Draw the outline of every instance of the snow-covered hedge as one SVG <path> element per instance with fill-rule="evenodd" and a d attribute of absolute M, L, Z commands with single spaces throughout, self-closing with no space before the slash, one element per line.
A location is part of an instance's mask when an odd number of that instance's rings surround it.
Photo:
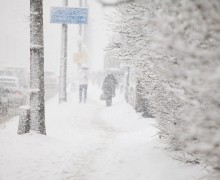
<path fill-rule="evenodd" d="M 118 7 L 116 13 L 113 23 L 114 36 L 112 42 L 109 46 L 117 50 L 117 55 L 120 62 L 124 62 L 136 70 L 137 78 L 140 81 L 142 97 L 146 98 L 148 111 L 157 118 L 160 131 L 160 137 L 167 142 L 170 149 L 192 156 L 181 160 L 194 163 L 205 163 L 214 170 L 216 177 L 220 178 L 220 81 L 220 1 L 216 0 L 205 0 L 201 1 L 197 0 L 138 0 L 128 4 L 124 4 Z"/>

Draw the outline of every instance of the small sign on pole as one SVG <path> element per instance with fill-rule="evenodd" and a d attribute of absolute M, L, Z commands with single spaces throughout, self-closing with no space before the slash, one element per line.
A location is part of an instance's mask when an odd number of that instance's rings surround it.
<path fill-rule="evenodd" d="M 50 21 L 52 23 L 69 24 L 87 24 L 88 22 L 88 8 L 78 8 L 60 7 L 52 7 L 51 9 L 50 18 L 51 16 Z"/>
<path fill-rule="evenodd" d="M 80 53 L 75 53 L 73 59 L 74 63 L 80 64 L 88 62 L 87 61 L 87 54 L 84 52 L 78 52 Z"/>

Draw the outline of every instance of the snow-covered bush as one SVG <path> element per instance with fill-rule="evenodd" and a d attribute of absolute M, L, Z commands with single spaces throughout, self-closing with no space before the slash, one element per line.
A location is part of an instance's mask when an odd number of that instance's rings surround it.
<path fill-rule="evenodd" d="M 142 97 L 147 101 L 147 111 L 157 118 L 160 131 L 160 137 L 170 145 L 169 147 L 173 150 L 191 155 L 193 159 L 185 159 L 186 162 L 192 162 L 196 163 L 203 162 L 215 170 L 216 177 L 220 177 L 220 90 L 220 8 L 220 1 L 216 0 L 206 0 L 202 1 L 190 0 L 138 0 L 128 4 L 124 4 L 118 7 L 113 26 L 114 34 L 112 46 L 117 50 L 118 59 L 122 62 L 135 69 L 136 77 L 140 84 Z"/>

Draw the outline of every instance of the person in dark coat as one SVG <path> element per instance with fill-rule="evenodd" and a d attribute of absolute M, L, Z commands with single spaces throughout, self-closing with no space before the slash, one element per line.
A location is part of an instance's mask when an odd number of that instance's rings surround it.
<path fill-rule="evenodd" d="M 112 99 L 115 95 L 115 92 L 116 86 L 118 83 L 116 79 L 113 74 L 108 74 L 105 78 L 103 83 L 102 86 L 103 93 L 102 96 L 103 96 L 102 99 L 105 100 L 106 100 L 106 104 L 107 106 L 111 106 L 112 104 Z"/>

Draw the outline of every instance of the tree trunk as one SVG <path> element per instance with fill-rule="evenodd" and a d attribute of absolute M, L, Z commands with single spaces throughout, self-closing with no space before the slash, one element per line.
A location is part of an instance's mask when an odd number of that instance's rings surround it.
<path fill-rule="evenodd" d="M 31 96 L 30 99 L 30 112 L 31 126 L 31 130 L 33 130 L 41 134 L 46 134 L 45 121 L 45 113 L 44 90 L 44 52 L 43 29 L 43 0 L 30 0 L 30 46 L 31 44 L 30 51 L 30 86 L 32 90 Z"/>

